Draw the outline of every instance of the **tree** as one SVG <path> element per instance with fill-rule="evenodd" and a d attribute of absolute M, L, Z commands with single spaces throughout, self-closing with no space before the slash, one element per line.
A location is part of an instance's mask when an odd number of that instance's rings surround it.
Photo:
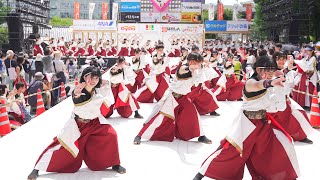
<path fill-rule="evenodd" d="M 72 26 L 73 22 L 72 19 L 68 18 L 64 18 L 56 17 L 57 16 L 53 17 L 50 21 L 50 25 L 54 26 L 67 27 Z"/>
<path fill-rule="evenodd" d="M 8 29 L 5 27 L 1 27 L 0 25 L 0 49 L 2 46 L 2 44 L 8 43 Z"/>
<path fill-rule="evenodd" d="M 256 1 L 255 7 L 256 13 L 254 19 L 253 31 L 252 38 L 255 39 L 264 40 L 266 38 L 266 34 L 264 30 L 265 25 L 265 21 L 263 21 L 262 5 L 257 2 Z"/>

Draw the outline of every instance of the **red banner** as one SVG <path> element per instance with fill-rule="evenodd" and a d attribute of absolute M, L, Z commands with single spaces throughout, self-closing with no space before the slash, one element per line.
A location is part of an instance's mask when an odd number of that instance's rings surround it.
<path fill-rule="evenodd" d="M 223 20 L 224 19 L 223 16 L 224 12 L 224 8 L 223 4 L 219 1 L 218 2 L 218 9 L 217 16 L 217 20 Z"/>
<path fill-rule="evenodd" d="M 108 3 L 103 2 L 102 5 L 102 19 L 104 20 L 108 20 Z"/>
<path fill-rule="evenodd" d="M 247 21 L 251 22 L 252 18 L 252 4 L 246 4 L 246 17 Z"/>
<path fill-rule="evenodd" d="M 80 19 L 80 3 L 78 2 L 74 2 L 74 18 L 75 20 Z"/>

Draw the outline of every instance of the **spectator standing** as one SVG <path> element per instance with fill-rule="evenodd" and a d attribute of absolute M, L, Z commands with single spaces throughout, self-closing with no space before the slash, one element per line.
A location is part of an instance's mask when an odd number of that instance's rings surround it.
<path fill-rule="evenodd" d="M 40 89 L 42 93 L 42 91 L 46 91 L 46 92 L 42 94 L 43 101 L 46 107 L 46 109 L 50 109 L 51 105 L 51 93 L 47 90 L 49 90 L 48 86 L 43 82 L 44 76 L 41 72 L 37 72 L 33 81 L 31 82 L 30 82 L 28 90 L 28 95 L 32 94 L 37 93 L 37 90 Z M 28 102 L 31 108 L 30 107 L 30 112 L 31 114 L 35 114 L 37 105 L 37 96 L 32 96 L 28 97 Z"/>
<path fill-rule="evenodd" d="M 54 58 L 53 62 L 54 72 L 53 81 L 54 79 L 53 88 L 55 88 L 61 85 L 62 81 L 65 85 L 66 83 L 66 77 L 64 71 L 65 73 L 66 69 L 64 62 L 61 59 L 61 55 L 60 51 L 55 51 L 53 54 Z M 60 95 L 60 89 L 57 89 L 53 91 L 53 105 L 57 104 L 59 95 Z"/>
<path fill-rule="evenodd" d="M 16 61 L 14 59 L 14 52 L 12 50 L 8 50 L 7 52 L 7 56 L 5 60 L 5 64 L 6 70 L 8 77 L 6 84 L 9 85 L 9 90 L 12 90 L 13 88 L 13 83 L 16 79 L 17 78 L 16 69 L 15 69 L 17 65 Z"/>
<path fill-rule="evenodd" d="M 25 80 L 28 84 L 30 82 L 29 78 L 30 74 L 30 70 L 31 70 L 30 64 L 28 60 L 28 56 L 26 53 L 24 56 L 24 61 L 22 65 L 25 73 Z"/>
<path fill-rule="evenodd" d="M 43 69 L 44 65 L 43 66 L 42 57 L 44 57 L 40 54 L 37 54 L 35 62 L 35 70 L 36 68 L 35 72 L 39 72 L 43 73 Z"/>
<path fill-rule="evenodd" d="M 5 54 L 0 52 L 0 79 L 1 83 L 4 83 L 6 79 L 5 79 L 7 76 L 6 70 L 4 62 L 6 58 L 6 55 Z"/>
<path fill-rule="evenodd" d="M 30 83 L 33 79 L 36 71 L 35 60 L 34 58 L 33 60 L 33 54 L 29 54 L 29 56 L 28 60 L 30 65 L 29 77 L 29 81 Z"/>

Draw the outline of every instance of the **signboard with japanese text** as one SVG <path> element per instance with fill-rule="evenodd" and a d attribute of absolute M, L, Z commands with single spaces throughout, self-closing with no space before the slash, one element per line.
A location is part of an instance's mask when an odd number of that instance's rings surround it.
<path fill-rule="evenodd" d="M 123 22 L 140 22 L 140 13 L 138 12 L 121 12 L 120 15 L 120 20 Z"/>
<path fill-rule="evenodd" d="M 247 32 L 249 28 L 248 22 L 246 21 L 227 21 L 227 29 L 225 30 L 230 31 L 236 31 Z"/>
<path fill-rule="evenodd" d="M 249 25 L 247 21 L 223 21 L 225 20 L 219 21 L 220 20 L 214 21 L 207 21 L 209 20 L 205 21 L 205 31 L 208 32 L 214 32 L 218 31 L 223 32 L 248 32 L 249 28 Z"/>
<path fill-rule="evenodd" d="M 160 13 L 146 12 L 141 12 L 141 22 L 160 22 L 161 17 Z"/>
<path fill-rule="evenodd" d="M 221 31 L 223 32 L 227 30 L 227 21 L 221 21 L 217 20 L 219 21 L 205 21 L 205 30 L 206 32 L 215 31 Z"/>
<path fill-rule="evenodd" d="M 121 14 L 123 12 L 139 12 L 140 14 L 140 2 L 121 2 L 120 5 L 120 10 Z"/>
<path fill-rule="evenodd" d="M 88 30 L 86 31 L 93 30 L 116 30 L 116 22 L 112 20 L 73 20 L 73 30 Z"/>

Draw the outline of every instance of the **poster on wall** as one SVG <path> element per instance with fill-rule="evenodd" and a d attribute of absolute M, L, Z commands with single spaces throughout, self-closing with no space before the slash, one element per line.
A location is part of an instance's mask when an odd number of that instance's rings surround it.
<path fill-rule="evenodd" d="M 103 20 L 107 20 L 108 18 L 108 3 L 103 2 L 102 5 L 102 18 Z"/>
<path fill-rule="evenodd" d="M 167 13 L 163 13 L 159 14 L 161 15 L 160 21 L 158 22 L 181 22 L 181 13 L 174 13 L 168 12 Z"/>
<path fill-rule="evenodd" d="M 201 13 L 193 12 L 182 12 L 181 15 L 181 22 L 201 22 Z"/>
<path fill-rule="evenodd" d="M 148 12 L 149 13 L 145 12 L 141 12 L 141 22 L 160 22 L 161 17 L 160 13 L 156 13 Z"/>
<path fill-rule="evenodd" d="M 121 12 L 120 19 L 123 22 L 140 22 L 140 12 Z"/>

